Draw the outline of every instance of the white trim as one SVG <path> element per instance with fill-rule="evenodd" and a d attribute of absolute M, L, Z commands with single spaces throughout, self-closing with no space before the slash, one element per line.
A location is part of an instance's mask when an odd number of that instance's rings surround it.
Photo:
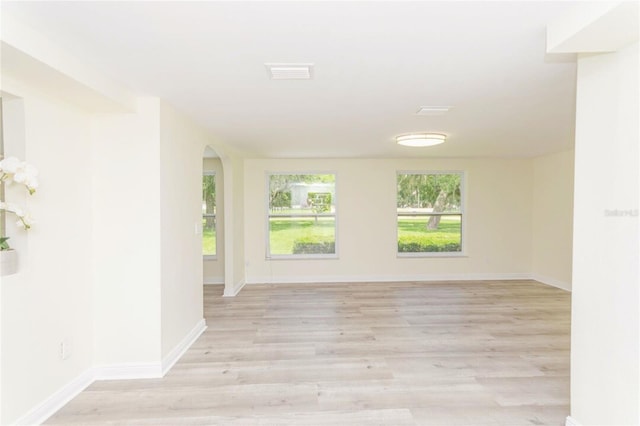
<path fill-rule="evenodd" d="M 161 371 L 163 377 L 182 356 L 207 328 L 205 319 L 204 318 L 199 321 L 187 335 L 169 353 L 162 359 L 161 366 Z"/>
<path fill-rule="evenodd" d="M 33 408 L 23 416 L 16 420 L 15 425 L 38 425 L 44 422 L 56 412 L 95 381 L 93 369 L 90 368 L 71 381 Z"/>
<path fill-rule="evenodd" d="M 234 288 L 228 288 L 225 284 L 225 289 L 223 295 L 223 297 L 235 297 L 241 290 L 245 285 L 247 283 L 245 280 L 241 280 L 241 281 L 237 283 L 232 287 Z"/>
<path fill-rule="evenodd" d="M 194 327 L 168 355 L 163 358 L 161 363 L 137 363 L 96 366 L 89 368 L 29 411 L 15 422 L 16 425 L 40 425 L 84 390 L 96 380 L 112 380 L 158 378 L 163 377 L 206 329 L 206 321 L 202 318 Z M 239 286 L 238 291 L 243 287 Z"/>
<path fill-rule="evenodd" d="M 565 290 L 571 292 L 571 284 L 561 280 L 552 277 L 536 274 L 532 274 L 532 279 L 542 283 L 548 285 Z"/>
<path fill-rule="evenodd" d="M 368 276 L 361 275 L 319 276 L 273 276 L 255 277 L 247 279 L 247 284 L 308 283 L 333 283 L 356 282 L 398 282 L 423 281 L 427 282 L 432 281 L 461 281 L 496 280 L 529 280 L 533 278 L 530 273 L 503 273 L 499 274 L 495 273 L 474 273 L 472 274 L 443 274 L 421 275 L 389 276 L 376 275 Z"/>
<path fill-rule="evenodd" d="M 224 284 L 224 277 L 205 277 L 203 281 L 203 284 L 206 285 L 217 285 Z"/>
<path fill-rule="evenodd" d="M 128 363 L 126 364 L 118 364 L 97 366 L 93 368 L 95 380 L 116 380 L 135 379 L 158 378 L 162 378 L 162 368 L 160 363 Z"/>
<path fill-rule="evenodd" d="M 570 416 L 567 416 L 565 424 L 565 426 L 581 426 L 581 424 L 574 418 Z"/>

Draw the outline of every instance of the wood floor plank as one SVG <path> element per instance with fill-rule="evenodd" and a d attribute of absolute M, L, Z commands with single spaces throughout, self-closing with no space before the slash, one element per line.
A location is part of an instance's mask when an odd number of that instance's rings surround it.
<path fill-rule="evenodd" d="M 528 280 L 511 281 L 354 283 L 258 285 L 246 286 L 236 298 L 222 298 L 222 286 L 204 286 L 204 310 L 208 328 L 163 379 L 95 382 L 48 420 L 47 425 L 213 425 L 246 426 L 287 425 L 363 425 L 484 425 L 488 426 L 563 425 L 569 406 L 570 293 Z"/>

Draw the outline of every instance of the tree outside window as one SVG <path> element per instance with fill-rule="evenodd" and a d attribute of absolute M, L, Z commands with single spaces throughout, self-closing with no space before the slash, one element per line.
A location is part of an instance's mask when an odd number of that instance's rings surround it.
<path fill-rule="evenodd" d="M 216 218 L 216 181 L 214 172 L 204 172 L 202 183 L 202 220 L 203 236 L 202 241 L 203 255 L 208 256 L 216 256 L 216 227 L 217 223 Z"/>
<path fill-rule="evenodd" d="M 462 195 L 462 173 L 421 172 L 397 173 L 397 237 L 398 253 L 462 253 L 462 220 L 463 216 Z"/>
<path fill-rule="evenodd" d="M 336 219 L 335 196 L 335 174 L 269 174 L 268 179 L 269 202 L 268 211 L 268 223 L 269 235 L 267 247 L 267 258 L 284 257 L 336 257 Z"/>

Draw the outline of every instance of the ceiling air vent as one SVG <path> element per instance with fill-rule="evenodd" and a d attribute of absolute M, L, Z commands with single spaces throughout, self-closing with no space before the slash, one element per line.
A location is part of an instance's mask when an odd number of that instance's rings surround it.
<path fill-rule="evenodd" d="M 312 70 L 313 64 L 309 63 L 264 63 L 269 72 L 269 75 L 272 80 L 307 80 L 312 78 Z"/>
<path fill-rule="evenodd" d="M 434 116 L 443 115 L 449 111 L 453 107 L 449 106 L 421 106 L 415 115 L 428 116 Z"/>

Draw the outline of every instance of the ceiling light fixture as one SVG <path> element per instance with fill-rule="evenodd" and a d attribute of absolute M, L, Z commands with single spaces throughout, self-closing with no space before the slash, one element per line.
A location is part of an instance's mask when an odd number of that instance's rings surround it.
<path fill-rule="evenodd" d="M 437 145 L 445 142 L 446 138 L 446 135 L 437 133 L 413 133 L 411 134 L 406 134 L 397 136 L 396 139 L 397 144 L 405 146 L 414 147 L 424 147 Z"/>

